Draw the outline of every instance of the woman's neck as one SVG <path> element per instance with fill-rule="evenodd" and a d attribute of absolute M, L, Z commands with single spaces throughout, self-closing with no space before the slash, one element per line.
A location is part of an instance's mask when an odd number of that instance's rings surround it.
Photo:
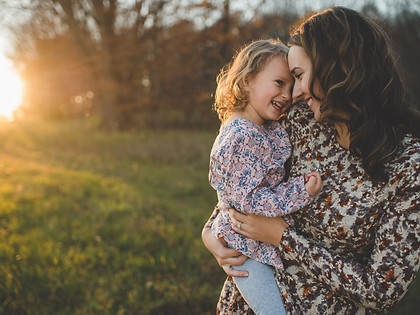
<path fill-rule="evenodd" d="M 342 122 L 335 122 L 334 125 L 337 132 L 336 139 L 340 146 L 346 149 L 349 149 L 350 147 L 350 134 L 347 123 Z"/>

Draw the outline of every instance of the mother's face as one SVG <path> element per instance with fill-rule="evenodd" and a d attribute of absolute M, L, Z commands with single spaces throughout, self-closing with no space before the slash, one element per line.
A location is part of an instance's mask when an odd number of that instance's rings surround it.
<path fill-rule="evenodd" d="M 316 99 L 311 95 L 309 87 L 312 70 L 312 64 L 309 58 L 302 47 L 296 46 L 291 46 L 288 55 L 288 60 L 289 68 L 292 74 L 295 79 L 293 90 L 293 100 L 303 100 L 309 105 L 309 109 L 314 113 L 314 118 L 319 121 L 320 117 L 320 108 L 321 102 Z M 319 85 L 315 80 L 314 91 L 317 96 L 321 96 Z"/>

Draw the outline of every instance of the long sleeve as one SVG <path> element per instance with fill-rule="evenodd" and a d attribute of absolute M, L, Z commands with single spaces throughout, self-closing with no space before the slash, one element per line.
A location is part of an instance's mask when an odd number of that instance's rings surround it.
<path fill-rule="evenodd" d="M 219 209 L 216 207 L 209 218 L 204 227 L 207 228 L 211 228 L 213 224 L 214 221 L 219 213 Z"/>
<path fill-rule="evenodd" d="M 412 183 L 402 186 L 397 190 L 393 202 L 389 205 L 380 219 L 374 239 L 373 248 L 370 255 L 364 264 L 345 255 L 335 253 L 313 240 L 307 238 L 297 232 L 290 230 L 285 231 L 280 247 L 283 259 L 292 261 L 302 266 L 309 275 L 340 296 L 345 296 L 351 300 L 369 309 L 384 311 L 389 309 L 402 298 L 419 269 L 420 263 L 420 206 L 419 193 L 420 189 L 418 165 L 417 163 L 417 172 L 412 173 Z"/>

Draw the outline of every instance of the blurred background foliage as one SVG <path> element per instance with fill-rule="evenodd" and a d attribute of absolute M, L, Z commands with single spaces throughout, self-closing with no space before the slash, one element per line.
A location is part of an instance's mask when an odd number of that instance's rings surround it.
<path fill-rule="evenodd" d="M 1 26 L 8 29 L 12 43 L 9 54 L 24 81 L 24 99 L 22 108 L 25 113 L 51 119 L 65 119 L 79 117 L 94 119 L 101 126 L 109 130 L 139 128 L 214 128 L 218 123 L 216 116 L 211 112 L 212 96 L 218 71 L 242 45 L 254 39 L 272 37 L 280 37 L 284 42 L 288 40 L 290 30 L 304 17 L 313 12 L 335 4 L 345 5 L 361 11 L 383 23 L 391 36 L 400 64 L 408 83 L 416 98 L 420 98 L 416 82 L 420 82 L 420 0 L 345 1 L 257 0 L 250 1 L 228 0 L 203 1 L 197 0 L 25 0 L 2 0 L 0 10 Z"/>

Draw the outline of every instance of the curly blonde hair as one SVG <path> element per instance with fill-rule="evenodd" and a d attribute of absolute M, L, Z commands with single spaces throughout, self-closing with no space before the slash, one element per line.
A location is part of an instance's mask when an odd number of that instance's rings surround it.
<path fill-rule="evenodd" d="M 222 123 L 231 116 L 231 113 L 243 111 L 248 103 L 248 95 L 243 88 L 245 83 L 250 79 L 256 76 L 268 63 L 274 56 L 283 56 L 287 62 L 287 56 L 289 49 L 280 39 L 272 39 L 270 40 L 259 40 L 252 42 L 244 47 L 232 60 L 229 64 L 222 68 L 217 78 L 217 86 L 215 94 L 214 110 L 218 113 L 219 118 Z"/>

